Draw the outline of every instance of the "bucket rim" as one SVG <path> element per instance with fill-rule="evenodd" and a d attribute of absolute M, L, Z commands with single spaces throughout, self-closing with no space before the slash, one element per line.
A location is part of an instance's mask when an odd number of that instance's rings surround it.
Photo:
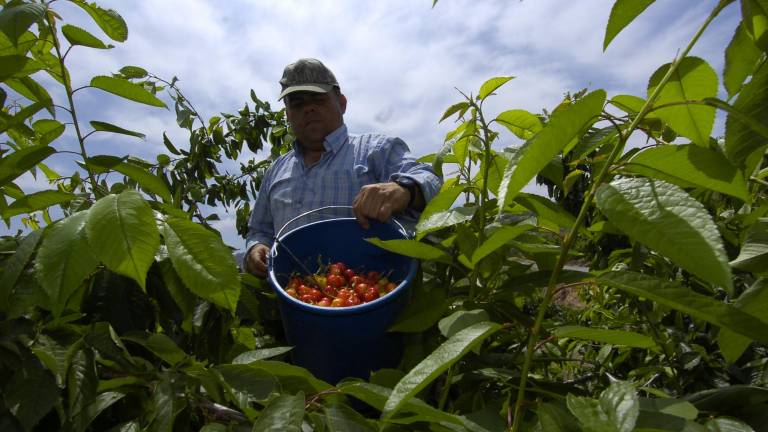
<path fill-rule="evenodd" d="M 268 259 L 268 280 L 272 288 L 282 300 L 296 306 L 306 312 L 322 315 L 339 316 L 345 316 L 358 315 L 382 307 L 398 298 L 407 288 L 407 282 L 413 282 L 417 275 L 419 263 L 416 258 L 404 256 L 409 260 L 407 275 L 390 293 L 370 302 L 354 306 L 340 307 L 324 307 L 305 303 L 287 294 L 283 288 L 278 282 L 272 262 L 278 244 L 274 241 L 270 248 Z M 314 225 L 349 220 L 356 221 L 355 217 L 339 217 L 312 222 L 293 229 L 281 236 L 278 241 L 282 240 L 298 230 Z M 396 229 L 397 233 L 404 239 L 408 239 L 408 234 Z M 375 221 L 371 222 L 393 226 L 395 225 Z"/>

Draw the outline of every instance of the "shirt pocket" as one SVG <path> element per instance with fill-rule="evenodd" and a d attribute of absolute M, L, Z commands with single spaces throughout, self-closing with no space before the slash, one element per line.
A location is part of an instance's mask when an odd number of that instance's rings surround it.
<path fill-rule="evenodd" d="M 269 196 L 271 205 L 274 211 L 277 208 L 283 209 L 292 208 L 299 205 L 299 195 L 296 190 L 298 182 L 295 178 L 287 177 L 278 180 L 272 185 Z"/>
<path fill-rule="evenodd" d="M 365 185 L 375 183 L 375 179 L 369 167 L 359 164 L 353 166 L 352 169 L 327 171 L 322 177 L 319 187 L 318 194 L 322 196 L 326 202 L 324 205 L 333 205 L 350 206 L 360 189 Z"/>

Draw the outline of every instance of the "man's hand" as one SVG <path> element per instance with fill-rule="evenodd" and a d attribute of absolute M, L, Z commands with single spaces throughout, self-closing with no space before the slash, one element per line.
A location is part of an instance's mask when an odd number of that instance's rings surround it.
<path fill-rule="evenodd" d="M 380 183 L 363 186 L 353 201 L 353 211 L 358 221 L 363 228 L 368 229 L 370 225 L 368 219 L 375 219 L 381 222 L 385 222 L 392 216 L 405 210 L 410 200 L 410 192 L 396 183 L 392 182 Z"/>
<path fill-rule="evenodd" d="M 245 260 L 245 271 L 263 279 L 267 273 L 267 265 L 266 258 L 270 248 L 262 244 L 257 244 L 249 250 Z"/>

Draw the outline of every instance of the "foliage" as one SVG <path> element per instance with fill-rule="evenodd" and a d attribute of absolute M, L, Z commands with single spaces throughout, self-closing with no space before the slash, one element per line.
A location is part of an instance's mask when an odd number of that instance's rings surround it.
<path fill-rule="evenodd" d="M 440 121 L 457 119 L 440 152 L 423 157 L 445 176 L 444 187 L 422 213 L 415 240 L 374 241 L 378 246 L 422 259 L 423 280 L 393 329 L 406 334 L 405 354 L 398 370 L 375 371 L 369 379 L 326 383 L 288 362 L 271 292 L 263 281 L 238 273 L 231 254 L 208 224 L 207 206 L 235 207 L 241 228 L 268 161 L 241 165 L 239 174 L 221 173 L 222 165 L 269 142 L 274 158 L 292 142 L 283 114 L 251 94 L 254 107 L 204 120 L 176 85 L 135 66 L 92 78 L 86 86 L 74 89 L 67 66 L 72 49 L 113 49 L 88 31 L 64 23 L 52 4 L 18 0 L 4 3 L 0 16 L 0 102 L 0 130 L 8 139 L 0 146 L 0 211 L 6 221 L 21 214 L 32 233 L 3 239 L 0 281 L 0 425 L 3 430 L 463 430 L 620 431 L 645 430 L 759 430 L 768 424 L 766 285 L 768 245 L 766 82 L 766 3 L 762 0 L 720 1 L 680 55 L 651 75 L 646 96 L 608 95 L 602 89 L 569 93 L 555 109 L 538 114 L 511 108 L 491 117 L 482 105 L 513 77 L 494 77 L 445 111 Z M 162 137 L 168 152 L 154 161 L 87 153 L 86 142 L 92 133 L 144 134 L 101 121 L 89 122 L 92 130 L 83 134 L 73 99 L 88 88 L 152 107 L 165 107 L 161 92 L 169 92 L 180 126 L 190 132 L 186 149 Z M 722 80 L 730 100 L 717 100 L 718 75 L 704 60 L 687 55 L 711 22 L 725 7 L 741 7 L 743 17 L 727 49 Z M 604 39 L 604 49 L 653 2 L 615 1 Z M 73 0 L 114 43 L 127 39 L 127 27 L 116 11 Z M 46 166 L 47 159 L 64 153 L 61 135 L 68 126 L 76 133 L 80 170 L 63 177 Z M 53 188 L 26 194 L 14 182 L 25 173 L 43 174 Z M 54 100 L 35 74 L 49 74 L 67 97 L 63 104 Z M 710 136 L 716 109 L 727 114 L 725 136 L 718 141 Z M 552 200 L 521 192 L 534 178 L 548 185 Z M 626 150 L 630 135 L 645 135 L 648 147 Z"/>

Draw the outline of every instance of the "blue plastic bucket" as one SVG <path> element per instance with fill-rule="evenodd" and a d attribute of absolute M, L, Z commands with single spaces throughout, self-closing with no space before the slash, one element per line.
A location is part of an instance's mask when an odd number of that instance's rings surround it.
<path fill-rule="evenodd" d="M 278 237 L 270 250 L 268 274 L 269 282 L 277 294 L 280 311 L 287 341 L 294 347 L 290 354 L 293 363 L 307 369 L 317 377 L 333 384 L 346 377 L 369 379 L 370 371 L 397 366 L 402 355 L 402 342 L 401 335 L 387 331 L 409 300 L 410 287 L 415 279 L 418 268 L 418 260 L 383 250 L 363 239 L 373 237 L 387 240 L 407 238 L 407 233 L 393 224 L 372 221 L 369 229 L 363 229 L 354 218 L 336 218 L 309 223 Z M 284 290 L 293 272 L 304 273 L 294 257 L 313 273 L 319 269 L 318 256 L 323 264 L 343 262 L 353 269 L 374 270 L 385 274 L 391 271 L 390 280 L 400 282 L 393 291 L 374 301 L 356 306 L 339 308 L 322 307 L 304 303 L 288 295 Z M 289 249 L 292 257 L 281 244 Z"/>

